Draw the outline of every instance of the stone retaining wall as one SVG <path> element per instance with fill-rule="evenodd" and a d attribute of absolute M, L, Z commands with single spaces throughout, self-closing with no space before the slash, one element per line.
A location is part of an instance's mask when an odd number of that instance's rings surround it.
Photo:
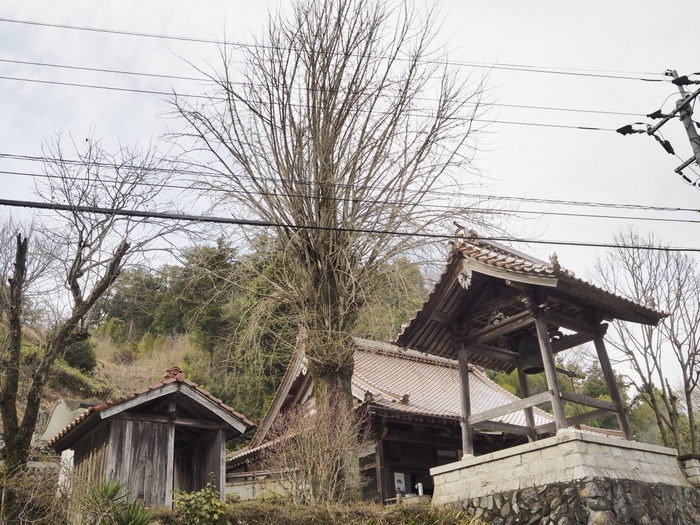
<path fill-rule="evenodd" d="M 683 487 L 690 486 L 679 466 L 674 449 L 584 433 L 573 430 L 563 430 L 553 437 L 477 457 L 472 457 L 431 469 L 435 484 L 433 503 L 439 505 L 497 493 L 562 482 L 570 482 L 585 479 L 624 479 L 655 484 L 675 485 Z"/>
<path fill-rule="evenodd" d="M 675 449 L 633 442 L 566 429 L 553 437 L 482 456 L 465 458 L 461 461 L 430 469 L 435 482 L 433 505 L 451 505 L 465 509 L 472 516 L 496 525 L 544 523 L 557 525 L 634 523 L 639 524 L 700 524 L 700 492 L 689 483 L 677 459 Z M 686 474 L 700 474 L 700 464 L 690 457 L 684 467 Z"/>
<path fill-rule="evenodd" d="M 629 480 L 596 479 L 565 483 L 557 483 L 495 494 L 451 504 L 463 508 L 469 517 L 474 517 L 492 525 L 536 524 L 551 525 L 611 525 L 616 524 L 667 525 L 688 525 L 700 523 L 700 493 L 695 488 L 646 483 Z"/>

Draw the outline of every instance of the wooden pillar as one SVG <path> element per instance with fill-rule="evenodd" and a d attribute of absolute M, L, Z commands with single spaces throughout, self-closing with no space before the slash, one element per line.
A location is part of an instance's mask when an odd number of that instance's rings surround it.
<path fill-rule="evenodd" d="M 617 411 L 617 415 L 618 424 L 622 432 L 625 439 L 629 440 L 633 440 L 633 435 L 627 417 L 623 400 L 618 388 L 604 342 L 602 334 L 594 338 L 594 343 L 600 364 L 612 402 L 616 405 Z"/>
<path fill-rule="evenodd" d="M 172 422 L 168 423 L 166 449 L 166 471 L 165 484 L 164 507 L 171 509 L 173 504 L 174 474 L 174 460 L 175 438 L 175 424 L 173 420 Z"/>
<path fill-rule="evenodd" d="M 458 354 L 459 373 L 461 389 L 461 427 L 463 454 L 463 458 L 473 456 L 473 432 L 471 427 L 468 422 L 468 419 L 471 414 L 469 383 L 469 358 L 468 353 L 464 346 L 464 343 L 460 343 L 460 348 Z"/>
<path fill-rule="evenodd" d="M 553 353 L 550 342 L 546 322 L 540 315 L 535 314 L 535 324 L 547 383 L 551 396 L 551 402 L 554 414 L 556 429 L 559 430 L 567 427 L 567 423 L 559 386 L 554 359 Z"/>
<path fill-rule="evenodd" d="M 528 407 L 524 409 L 524 413 L 528 430 L 528 440 L 531 442 L 536 440 L 537 438 L 535 430 L 534 415 L 532 407 Z M 530 394 L 527 375 L 523 373 L 518 366 L 518 373 L 521 391 L 524 398 L 530 397 Z"/>
<path fill-rule="evenodd" d="M 226 441 L 223 429 L 218 429 L 217 434 L 217 438 L 219 450 L 218 449 L 219 457 L 218 488 L 220 495 L 220 500 L 225 503 L 226 499 Z"/>
<path fill-rule="evenodd" d="M 375 452 L 376 456 L 377 488 L 380 500 L 379 503 L 382 504 L 392 496 L 390 473 L 385 464 L 384 441 L 380 438 L 380 439 L 376 446 Z"/>

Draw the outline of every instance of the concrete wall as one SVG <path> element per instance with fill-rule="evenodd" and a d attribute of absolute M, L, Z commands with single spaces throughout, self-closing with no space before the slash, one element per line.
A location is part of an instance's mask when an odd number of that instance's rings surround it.
<path fill-rule="evenodd" d="M 567 482 L 585 479 L 624 479 L 648 483 L 656 483 L 686 487 L 690 487 L 678 464 L 675 449 L 599 436 L 568 429 L 561 431 L 553 437 L 485 455 L 466 459 L 431 469 L 435 482 L 434 504 L 439 505 L 492 494 L 560 482 Z"/>

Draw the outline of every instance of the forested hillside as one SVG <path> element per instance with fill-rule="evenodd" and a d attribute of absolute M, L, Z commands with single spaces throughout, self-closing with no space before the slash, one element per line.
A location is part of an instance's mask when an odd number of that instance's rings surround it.
<path fill-rule="evenodd" d="M 291 356 L 298 333 L 297 307 L 285 301 L 278 289 L 285 280 L 284 272 L 294 271 L 284 267 L 272 239 L 258 238 L 252 252 L 241 254 L 227 242 L 220 240 L 214 245 L 198 245 L 185 250 L 178 264 L 171 264 L 155 269 L 136 268 L 123 273 L 110 292 L 101 302 L 91 323 L 100 345 L 100 353 L 107 369 L 111 363 L 138 368 L 139 363 L 152 365 L 158 362 L 157 355 L 170 355 L 181 360 L 190 379 L 202 384 L 215 395 L 256 420 L 263 415 Z M 403 257 L 386 263 L 373 279 L 373 288 L 364 291 L 364 304 L 354 321 L 355 335 L 385 341 L 393 339 L 400 329 L 400 325 L 412 316 L 427 293 L 425 281 L 418 266 Z"/>

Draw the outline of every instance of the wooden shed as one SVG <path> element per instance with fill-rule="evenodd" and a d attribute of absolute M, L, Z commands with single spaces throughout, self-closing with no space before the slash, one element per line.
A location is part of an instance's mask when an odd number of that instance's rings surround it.
<path fill-rule="evenodd" d="M 181 368 L 171 367 L 160 381 L 134 393 L 89 408 L 50 441 L 47 445 L 60 453 L 71 448 L 74 452 L 74 469 L 78 477 L 86 481 L 112 480 L 124 483 L 132 498 L 140 498 L 148 506 L 172 506 L 173 490 L 195 491 L 202 489 L 211 478 L 224 499 L 225 477 L 226 441 L 249 430 L 254 425 L 247 418 L 186 378 Z"/>

